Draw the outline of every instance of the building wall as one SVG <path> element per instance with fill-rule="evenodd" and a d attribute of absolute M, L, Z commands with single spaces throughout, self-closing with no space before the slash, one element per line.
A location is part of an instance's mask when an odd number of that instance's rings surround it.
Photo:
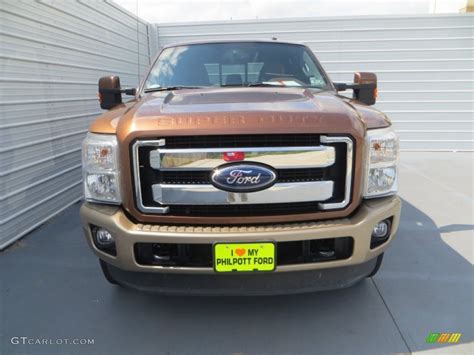
<path fill-rule="evenodd" d="M 275 38 L 304 43 L 312 49 L 334 81 L 351 82 L 355 71 L 371 71 L 377 74 L 379 82 L 379 99 L 376 107 L 384 111 L 392 119 L 401 139 L 401 145 L 403 150 L 474 150 L 473 125 L 474 121 L 473 112 L 473 38 L 474 14 L 455 14 L 453 15 L 385 16 L 331 18 L 260 20 L 156 25 L 158 47 L 177 42 L 191 40 L 229 38 L 266 39 Z"/>
<path fill-rule="evenodd" d="M 99 1 L 25 1 L 7 0 L 1 2 L 0 13 L 0 249 L 26 233 L 66 207 L 82 198 L 80 145 L 89 124 L 101 112 L 96 96 L 98 78 L 105 75 L 119 74 L 123 86 L 137 86 L 140 77 L 149 65 L 148 26 L 112 3 Z"/>

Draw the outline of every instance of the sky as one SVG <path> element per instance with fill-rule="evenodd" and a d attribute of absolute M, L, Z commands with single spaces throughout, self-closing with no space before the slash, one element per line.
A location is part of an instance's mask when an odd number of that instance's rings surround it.
<path fill-rule="evenodd" d="M 457 12 L 466 5 L 466 0 L 335 0 L 207 0 L 112 0 L 141 18 L 151 23 L 190 22 L 203 21 L 279 18 L 314 17 L 373 15 L 420 14 L 435 13 L 450 13 Z"/>

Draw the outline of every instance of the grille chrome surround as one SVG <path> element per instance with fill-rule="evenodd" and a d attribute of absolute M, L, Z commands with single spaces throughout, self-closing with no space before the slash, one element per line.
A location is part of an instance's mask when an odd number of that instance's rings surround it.
<path fill-rule="evenodd" d="M 169 207 L 145 206 L 143 202 L 143 198 L 141 189 L 140 176 L 140 169 L 138 155 L 138 150 L 140 146 L 151 146 L 155 147 L 163 146 L 165 142 L 162 138 L 158 140 L 150 140 L 136 141 L 132 147 L 133 171 L 135 191 L 135 196 L 137 204 L 137 208 L 142 212 L 146 213 L 165 214 L 169 213 Z"/>
<path fill-rule="evenodd" d="M 321 136 L 320 139 L 322 143 L 345 143 L 347 148 L 346 167 L 345 190 L 344 194 L 344 198 L 341 202 L 333 203 L 318 203 L 319 208 L 323 210 L 340 209 L 346 207 L 350 202 L 350 197 L 352 185 L 352 176 L 353 154 L 353 144 L 352 140 L 348 137 Z"/>
<path fill-rule="evenodd" d="M 345 177 L 344 182 L 344 191 L 339 190 L 338 199 L 334 202 L 333 194 L 335 182 L 330 180 L 322 181 L 315 181 L 281 182 L 274 185 L 275 188 L 279 185 L 286 187 L 290 186 L 305 185 L 306 193 L 312 197 L 299 202 L 295 195 L 290 193 L 286 194 L 287 197 L 278 197 L 275 201 L 271 200 L 278 192 L 267 190 L 266 195 L 270 200 L 264 201 L 255 201 L 247 202 L 245 196 L 236 196 L 230 197 L 228 192 L 216 189 L 212 193 L 217 200 L 223 201 L 212 204 L 208 201 L 201 203 L 194 197 L 185 201 L 177 195 L 182 195 L 183 189 L 192 188 L 193 193 L 202 195 L 202 191 L 214 186 L 206 184 L 188 184 L 184 183 L 170 184 L 155 184 L 145 185 L 144 189 L 151 192 L 145 194 L 148 203 L 144 204 L 140 173 L 140 158 L 142 165 L 144 157 L 140 156 L 139 147 L 150 147 L 151 151 L 181 151 L 185 154 L 192 150 L 198 152 L 209 148 L 169 149 L 163 149 L 167 139 L 141 140 L 135 141 L 132 146 L 133 171 L 135 195 L 137 208 L 142 212 L 153 214 L 166 214 L 171 212 L 170 208 L 174 206 L 178 207 L 185 206 L 199 205 L 203 206 L 208 205 L 218 209 L 219 205 L 235 207 L 239 204 L 251 207 L 263 206 L 266 204 L 280 206 L 282 200 L 284 205 L 291 206 L 292 201 L 297 204 L 314 202 L 314 209 L 326 210 L 342 209 L 350 204 L 352 187 L 353 143 L 352 139 L 346 136 L 330 136 L 320 135 L 316 144 L 322 143 L 330 144 L 341 143 L 346 145 L 346 155 L 345 174 L 341 178 Z M 335 164 L 335 155 L 331 164 L 331 156 L 334 152 L 334 147 L 330 145 L 310 146 L 296 146 L 276 147 L 275 152 L 283 152 L 287 148 L 292 152 L 303 151 L 320 154 L 327 158 L 326 163 L 332 169 L 331 165 Z M 225 152 L 256 151 L 268 152 L 271 147 L 262 147 L 262 149 L 245 147 L 233 147 L 231 148 L 211 148 L 210 151 L 221 153 Z M 167 169 L 162 173 L 176 171 L 192 173 L 194 171 L 209 171 L 205 169 L 183 169 L 174 167 Z M 320 190 L 317 196 L 308 192 L 309 183 L 318 185 Z M 154 160 L 148 155 L 149 160 L 145 164 L 150 169 L 159 172 L 151 167 L 152 162 L 156 167 L 156 154 Z M 294 165 L 286 171 L 298 171 L 298 166 Z M 327 197 L 329 184 L 327 182 L 331 183 L 331 195 Z M 244 195 L 255 194 L 255 192 L 243 194 L 231 193 L 235 195 Z M 167 198 L 163 199 L 163 187 L 167 190 L 164 194 Z M 308 169 L 308 165 L 304 165 L 301 170 Z M 157 206 L 157 204 L 168 204 L 169 206 Z M 310 163 L 311 168 L 319 169 Z M 146 176 L 149 171 L 144 171 Z M 342 192 L 344 196 L 341 201 Z"/>

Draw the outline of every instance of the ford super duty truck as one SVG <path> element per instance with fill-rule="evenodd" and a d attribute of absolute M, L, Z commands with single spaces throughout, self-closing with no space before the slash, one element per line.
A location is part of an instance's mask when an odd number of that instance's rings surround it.
<path fill-rule="evenodd" d="M 377 97 L 377 79 L 373 73 L 355 73 L 353 83 L 333 83 L 309 48 L 300 44 L 271 41 L 208 41 L 172 45 L 162 49 L 139 88 L 122 89 L 117 75 L 99 79 L 99 96 L 101 107 L 108 110 L 92 123 L 83 144 L 83 173 L 85 201 L 80 211 L 86 239 L 97 256 L 106 279 L 113 284 L 164 293 L 222 294 L 273 294 L 303 292 L 346 287 L 375 274 L 381 265 L 384 252 L 394 237 L 399 223 L 401 203 L 397 195 L 399 142 L 386 115 L 371 107 Z M 353 98 L 338 95 L 343 90 L 352 90 Z M 122 102 L 122 93 L 134 96 L 129 102 Z"/>

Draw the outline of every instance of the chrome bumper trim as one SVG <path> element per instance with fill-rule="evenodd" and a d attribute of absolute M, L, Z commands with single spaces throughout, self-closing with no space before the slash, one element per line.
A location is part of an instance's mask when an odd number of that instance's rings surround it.
<path fill-rule="evenodd" d="M 297 202 L 324 201 L 333 196 L 334 181 L 311 181 L 313 182 L 291 183 L 278 183 L 267 189 L 255 192 L 247 193 L 239 193 L 223 191 L 218 189 L 212 185 L 184 184 L 173 185 L 169 184 L 158 184 L 152 185 L 153 197 L 155 202 L 166 205 L 220 205 L 243 204 L 264 204 Z"/>

